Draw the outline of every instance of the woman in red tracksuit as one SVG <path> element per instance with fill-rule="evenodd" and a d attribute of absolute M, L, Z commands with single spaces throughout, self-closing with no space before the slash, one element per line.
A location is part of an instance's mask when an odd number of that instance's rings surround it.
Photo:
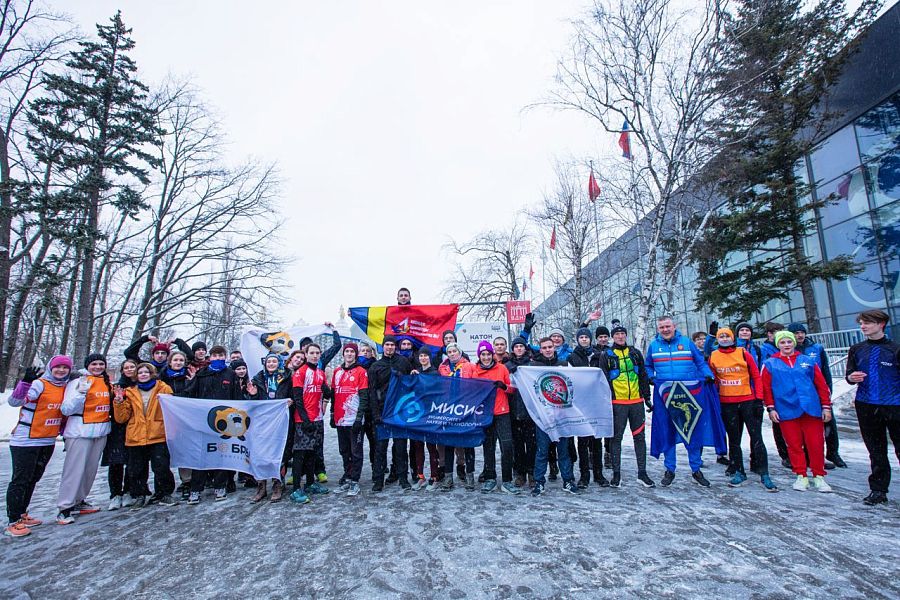
<path fill-rule="evenodd" d="M 803 492 L 811 486 L 807 474 L 807 456 L 813 475 L 812 486 L 820 492 L 830 492 L 832 488 L 825 482 L 824 453 L 824 422 L 830 421 L 832 417 L 830 395 L 824 376 L 813 358 L 796 352 L 796 339 L 790 331 L 779 331 L 775 336 L 775 342 L 780 351 L 765 361 L 762 372 L 763 396 L 771 421 L 780 424 L 794 472 L 797 477 L 792 489 Z"/>
<path fill-rule="evenodd" d="M 483 446 L 484 456 L 484 481 L 481 492 L 488 493 L 496 489 L 496 441 L 500 441 L 502 483 L 499 489 L 506 493 L 517 495 L 522 491 L 513 484 L 513 445 L 508 393 L 514 391 L 507 368 L 495 360 L 493 346 L 486 339 L 478 345 L 478 361 L 472 369 L 472 378 L 492 380 L 498 389 L 495 401 L 493 421 L 485 430 L 485 438 Z"/>

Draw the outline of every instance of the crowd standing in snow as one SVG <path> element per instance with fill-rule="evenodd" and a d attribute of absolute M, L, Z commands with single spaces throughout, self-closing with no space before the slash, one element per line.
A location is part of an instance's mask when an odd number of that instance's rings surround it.
<path fill-rule="evenodd" d="M 477 478 L 481 491 L 541 496 L 548 482 L 562 478 L 562 490 L 576 495 L 593 481 L 602 488 L 622 486 L 621 447 L 627 425 L 632 435 L 637 465 L 636 482 L 654 488 L 646 463 L 645 415 L 653 412 L 653 431 L 672 427 L 665 409 L 654 413 L 653 388 L 681 381 L 707 381 L 716 387 L 721 417 L 709 426 L 727 436 L 728 453 L 718 456 L 733 487 L 748 481 L 740 443 L 745 429 L 750 439 L 749 469 L 767 491 L 779 491 L 769 474 L 762 422 L 766 411 L 772 423 L 774 441 L 782 463 L 796 474 L 793 490 L 832 491 L 825 479 L 827 468 L 846 467 L 838 451 L 838 436 L 831 408 L 831 377 L 824 349 L 808 338 L 802 325 L 766 324 L 767 340 L 759 347 L 752 340 L 753 327 L 742 322 L 733 330 L 713 322 L 709 332 L 683 336 L 670 316 L 657 319 L 657 333 L 644 354 L 628 343 L 628 330 L 617 321 L 590 331 L 585 325 L 576 330 L 572 348 L 559 328 L 531 344 L 533 318 L 529 315 L 522 333 L 509 343 L 502 337 L 480 343 L 473 361 L 459 348 L 454 331 L 445 331 L 441 350 L 417 349 L 409 338 L 385 336 L 381 358 L 367 343 L 342 342 L 337 332 L 327 351 L 307 337 L 286 361 L 277 353 L 268 354 L 253 377 L 240 352 L 219 346 L 142 336 L 127 349 L 118 382 L 110 381 L 106 356 L 94 353 L 84 360 L 85 375 L 74 377 L 71 357 L 54 356 L 44 372 L 28 367 L 8 402 L 22 409 L 9 443 L 13 474 L 7 488 L 8 536 L 24 537 L 43 522 L 27 513 L 32 494 L 53 454 L 58 434 L 65 439 L 65 457 L 58 495 L 58 525 L 72 524 L 76 517 L 101 510 L 86 501 L 100 464 L 108 466 L 109 510 L 152 505 L 198 504 L 205 489 L 221 502 L 240 485 L 256 489 L 251 502 L 280 502 L 290 485 L 289 500 L 300 505 L 333 491 L 358 496 L 366 444 L 375 494 L 394 482 L 403 490 L 450 491 L 457 481 L 468 490 L 476 489 L 475 448 L 457 448 L 401 439 L 377 439 L 375 433 L 392 373 L 487 379 L 497 387 L 493 421 L 485 430 L 483 471 Z M 170 464 L 159 394 L 222 400 L 284 399 L 291 405 L 280 478 L 262 482 L 235 472 L 178 469 L 178 488 Z M 865 340 L 849 349 L 847 381 L 858 386 L 855 403 L 861 434 L 871 459 L 870 493 L 863 501 L 870 506 L 886 502 L 891 473 L 888 436 L 900 461 L 900 345 L 885 337 L 888 314 L 870 309 L 857 316 Z M 612 390 L 613 438 L 563 438 L 556 444 L 533 422 L 509 375 L 524 365 L 602 368 Z M 323 450 L 326 418 L 336 431 L 343 470 L 336 490 L 328 488 Z M 710 487 L 702 471 L 702 445 L 687 447 L 693 482 Z M 677 467 L 674 446 L 665 450 L 661 486 L 672 485 Z M 325 367 L 340 352 L 341 364 L 328 375 Z M 411 303 L 409 289 L 400 288 L 398 304 Z M 496 464 L 497 444 L 501 455 L 499 485 Z M 149 358 L 140 357 L 144 345 L 151 344 Z M 147 484 L 151 470 L 155 478 L 152 494 Z"/>

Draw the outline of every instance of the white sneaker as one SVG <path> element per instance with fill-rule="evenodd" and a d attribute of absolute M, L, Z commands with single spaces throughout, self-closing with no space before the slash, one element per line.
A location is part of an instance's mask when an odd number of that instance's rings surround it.
<path fill-rule="evenodd" d="M 124 508 L 129 507 L 133 505 L 135 501 L 133 497 L 129 493 L 125 493 L 121 498 L 121 507 Z"/>
<path fill-rule="evenodd" d="M 804 475 L 798 475 L 792 487 L 796 491 L 804 491 L 808 490 L 809 486 L 809 482 L 808 478 Z"/>
<path fill-rule="evenodd" d="M 224 501 L 227 497 L 226 488 L 217 488 L 214 490 L 215 498 L 214 496 L 215 501 Z"/>
<path fill-rule="evenodd" d="M 347 491 L 347 496 L 357 496 L 360 492 L 360 485 L 356 482 L 351 482 Z"/>
<path fill-rule="evenodd" d="M 425 490 L 428 492 L 436 491 L 440 486 L 439 482 L 433 479 L 431 479 L 426 486 Z"/>
<path fill-rule="evenodd" d="M 824 493 L 829 493 L 833 491 L 831 487 L 825 480 L 824 476 L 814 476 L 812 483 L 813 487 L 819 492 Z"/>
<path fill-rule="evenodd" d="M 74 523 L 75 521 L 74 517 L 70 515 L 72 514 L 67 515 L 62 512 L 57 514 L 56 520 L 57 524 L 62 525 L 66 525 Z"/>
<path fill-rule="evenodd" d="M 122 496 L 114 496 L 110 501 L 108 508 L 108 511 L 114 511 L 122 508 L 123 504 L 122 505 L 123 500 Z"/>

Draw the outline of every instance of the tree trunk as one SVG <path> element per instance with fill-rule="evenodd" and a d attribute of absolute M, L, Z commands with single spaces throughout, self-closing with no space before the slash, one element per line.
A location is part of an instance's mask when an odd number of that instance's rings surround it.
<path fill-rule="evenodd" d="M 89 352 L 94 313 L 93 309 L 94 259 L 94 245 L 93 238 L 84 253 L 81 269 L 76 320 L 75 338 L 73 346 L 74 364 L 81 364 Z M 87 223 L 89 235 L 93 236 L 99 228 L 99 190 L 95 184 L 88 194 L 88 206 Z M 99 172 L 89 175 L 92 180 L 98 181 L 102 176 L 102 169 Z"/>
<path fill-rule="evenodd" d="M 10 170 L 8 148 L 8 139 L 5 131 L 0 130 L 0 325 L 6 322 L 6 315 L 9 295 L 10 273 L 11 268 L 10 259 L 11 230 L 12 216 L 12 185 L 10 179 Z M 8 371 L 8 366 L 5 359 L 2 366 L 4 372 L 0 380 L 0 391 L 5 391 L 6 375 Z M 0 327 L 0 348 L 4 347 L 6 333 Z"/>
<path fill-rule="evenodd" d="M 74 271 L 71 279 L 67 296 L 66 306 L 62 324 L 62 335 L 59 346 L 59 354 L 66 354 L 69 343 L 69 339 L 71 330 L 71 325 L 74 309 L 74 301 L 76 290 L 78 286 L 78 274 L 81 267 L 81 261 L 79 260 L 81 256 L 81 251 L 79 250 L 76 255 L 76 261 Z"/>

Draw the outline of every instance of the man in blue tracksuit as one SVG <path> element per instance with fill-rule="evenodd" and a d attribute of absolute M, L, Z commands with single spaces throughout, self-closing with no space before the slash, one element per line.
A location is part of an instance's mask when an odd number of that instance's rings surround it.
<path fill-rule="evenodd" d="M 822 345 L 814 342 L 807 335 L 806 327 L 799 323 L 791 323 L 787 329 L 794 334 L 797 341 L 796 351 L 813 359 L 822 372 L 827 384 L 829 392 L 833 392 L 833 381 L 827 353 Z M 833 415 L 832 420 L 825 424 L 826 460 L 831 462 L 836 467 L 844 468 L 848 467 L 839 454 L 839 441 L 836 420 Z M 826 468 L 832 468 L 826 464 Z"/>
<path fill-rule="evenodd" d="M 867 310 L 859 314 L 857 321 L 866 340 L 851 346 L 847 361 L 847 382 L 858 385 L 855 400 L 855 405 L 861 435 L 870 456 L 871 472 L 869 478 L 870 494 L 862 501 L 868 505 L 886 504 L 891 475 L 891 468 L 887 450 L 888 436 L 892 441 L 895 453 L 900 461 L 900 345 L 886 337 L 884 331 L 890 316 L 882 310 Z"/>
<path fill-rule="evenodd" d="M 670 485 L 674 479 L 676 466 L 676 444 L 680 443 L 672 417 L 668 414 L 664 397 L 673 389 L 670 382 L 681 382 L 690 389 L 701 409 L 689 442 L 683 440 L 687 450 L 694 481 L 704 487 L 709 487 L 710 483 L 701 472 L 703 445 L 716 446 L 717 452 L 724 453 L 725 449 L 724 429 L 718 407 L 718 399 L 708 382 L 714 382 L 714 377 L 700 350 L 688 337 L 677 331 L 672 318 L 665 316 L 657 319 L 658 334 L 651 342 L 646 352 L 645 363 L 650 381 L 654 388 L 654 408 L 651 435 L 651 454 L 658 457 L 663 452 L 666 470 L 661 482 L 662 487 Z"/>

